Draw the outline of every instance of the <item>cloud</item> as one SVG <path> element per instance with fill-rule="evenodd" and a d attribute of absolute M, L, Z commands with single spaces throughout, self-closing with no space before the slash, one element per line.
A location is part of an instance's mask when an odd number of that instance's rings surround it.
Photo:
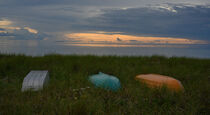
<path fill-rule="evenodd" d="M 163 9 L 164 9 L 174 13 L 177 13 L 177 9 L 176 11 L 173 7 L 167 6 L 159 6 L 156 8 Z"/>
<path fill-rule="evenodd" d="M 90 43 L 99 44 L 103 43 L 110 44 L 130 44 L 135 43 L 135 45 L 138 44 L 208 44 L 208 42 L 201 40 L 192 40 L 185 38 L 180 38 L 162 37 L 146 37 L 130 35 L 120 34 L 103 34 L 107 32 L 101 33 L 97 33 L 97 32 L 95 33 L 74 33 L 66 34 L 65 36 L 67 41 L 71 42 L 72 41 L 80 41 L 77 43 Z"/>
<path fill-rule="evenodd" d="M 118 37 L 115 39 L 118 41 L 123 41 Z"/>
<path fill-rule="evenodd" d="M 12 22 L 6 19 L 2 19 L 1 21 L 0 19 L 0 26 L 7 26 L 12 24 Z"/>
<path fill-rule="evenodd" d="M 7 31 L 1 32 L 0 30 L 0 39 L 3 38 L 7 37 L 5 38 L 9 39 L 22 40 L 33 40 L 31 39 L 36 40 L 43 40 L 46 36 L 47 38 L 47 35 L 38 33 L 37 34 L 29 32 L 28 30 L 24 29 L 20 29 L 18 30 L 14 30 L 9 32 Z"/>
<path fill-rule="evenodd" d="M 127 0 L 122 0 L 120 3 L 120 0 L 109 0 L 105 2 L 102 0 L 79 0 L 75 1 L 62 0 L 61 1 L 53 0 L 52 2 L 46 1 L 41 1 L 23 0 L 21 4 L 28 3 L 24 7 L 24 11 L 20 4 L 16 4 L 17 5 L 11 8 L 11 4 L 18 1 L 10 0 L 11 2 L 4 6 L 0 7 L 0 15 L 9 19 L 14 19 L 17 26 L 12 27 L 21 27 L 26 24 L 25 28 L 26 27 L 30 27 L 30 33 L 34 28 L 40 32 L 44 32 L 52 34 L 60 34 L 72 32 L 103 31 L 110 32 L 122 32 L 126 34 L 133 35 L 143 36 L 164 37 L 169 37 L 188 38 L 194 40 L 198 39 L 203 40 L 209 40 L 210 34 L 209 32 L 210 28 L 210 7 L 206 5 L 210 1 L 184 0 L 181 2 L 177 2 L 177 0 L 173 0 L 167 3 L 158 0 L 153 2 L 155 0 L 132 0 L 132 2 Z M 203 5 L 196 5 L 198 4 L 205 4 Z M 57 39 L 61 38 L 59 35 Z"/>
<path fill-rule="evenodd" d="M 13 22 L 7 19 L 3 19 L 1 20 L 0 21 L 0 28 L 6 30 L 6 29 L 9 30 L 16 30 L 14 29 L 18 30 L 21 28 L 19 27 L 10 26 L 14 23 Z"/>
<path fill-rule="evenodd" d="M 163 7 L 162 6 L 157 8 L 157 6 L 153 7 L 152 6 L 148 7 L 138 8 L 131 8 L 123 10 L 121 9 L 116 9 L 104 10 L 103 14 L 95 18 L 90 18 L 89 20 L 89 24 L 85 25 L 92 29 L 98 30 L 111 31 L 118 31 L 130 34 L 145 36 L 149 36 L 170 37 L 180 37 L 185 38 L 196 39 L 209 40 L 210 34 L 209 32 L 210 28 L 210 8 L 207 6 L 194 6 L 174 5 L 169 7 L 165 8 L 166 10 L 160 10 L 160 8 L 163 9 Z"/>
<path fill-rule="evenodd" d="M 47 35 L 42 33 L 40 33 L 36 30 L 29 27 L 21 27 L 15 26 L 13 25 L 13 21 L 7 19 L 4 19 L 0 20 L 0 39 L 3 38 L 9 39 L 22 40 L 27 40 L 31 39 L 40 40 L 44 39 Z"/>
<path fill-rule="evenodd" d="M 24 29 L 28 30 L 28 32 L 36 34 L 38 33 L 38 31 L 29 27 L 24 27 Z"/>
<path fill-rule="evenodd" d="M 14 0 L 1 0 L 0 5 L 20 6 L 33 6 L 48 5 L 52 5 L 59 4 L 57 5 L 64 4 L 65 4 L 77 6 L 112 6 L 132 6 L 132 7 L 138 5 L 138 6 L 152 4 L 152 5 L 156 4 L 171 3 L 176 4 L 180 3 L 200 4 L 205 4 L 210 3 L 209 0 L 172 0 L 168 1 L 162 0 L 105 0 L 107 1 L 101 0 L 18 0 L 20 1 Z"/>

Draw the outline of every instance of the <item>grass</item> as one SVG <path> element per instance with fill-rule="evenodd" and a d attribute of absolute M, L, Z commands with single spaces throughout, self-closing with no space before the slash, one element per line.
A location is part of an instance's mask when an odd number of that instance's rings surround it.
<path fill-rule="evenodd" d="M 104 56 L 100 57 L 94 56 L 73 56 L 49 55 L 42 57 L 32 57 L 21 55 L 6 55 L 0 54 L 0 115 L 9 114 L 83 114 L 81 115 L 90 114 L 138 114 L 169 114 L 167 115 L 176 114 L 191 114 L 189 115 L 198 114 L 208 114 L 210 109 L 210 89 L 210 59 L 197 59 L 180 57 L 182 58 L 173 57 L 169 58 L 159 56 L 145 57 L 126 57 Z M 185 93 L 177 93 L 171 92 L 166 89 L 150 89 L 133 78 L 139 74 L 145 74 L 147 73 L 153 73 L 171 76 L 181 81 L 185 89 Z M 50 84 L 42 90 L 37 92 L 30 91 L 22 93 L 21 90 L 22 83 L 24 78 L 30 70 L 49 70 L 50 74 Z M 95 88 L 88 80 L 88 76 L 101 72 L 99 71 L 116 76 L 120 79 L 122 87 L 119 91 L 115 92 L 107 91 L 99 88 Z M 83 90 L 74 90 L 80 88 L 89 87 L 89 89 Z"/>

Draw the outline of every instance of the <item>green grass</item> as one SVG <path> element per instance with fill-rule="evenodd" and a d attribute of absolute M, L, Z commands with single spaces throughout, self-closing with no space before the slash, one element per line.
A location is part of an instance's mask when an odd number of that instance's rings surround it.
<path fill-rule="evenodd" d="M 72 56 L 50 55 L 42 57 L 32 57 L 20 55 L 2 55 L 0 57 L 0 115 L 13 114 L 57 114 L 61 115 L 68 114 L 98 114 L 103 115 L 118 114 L 122 115 L 135 114 L 169 114 L 167 115 L 175 114 L 179 115 L 186 114 L 208 114 L 210 109 L 210 82 L 210 59 L 179 58 L 175 57 L 168 58 L 159 56 L 145 57 L 124 57 L 106 56 L 102 57 L 92 56 Z M 171 92 L 166 89 L 150 89 L 133 78 L 139 74 L 145 74 L 147 73 L 153 73 L 171 76 L 181 81 L 185 89 L 185 93 L 177 93 Z M 49 70 L 50 74 L 50 84 L 41 91 L 35 92 L 30 91 L 22 93 L 21 90 L 22 83 L 24 78 L 30 70 Z M 88 80 L 88 76 L 101 72 L 99 71 L 116 76 L 120 79 L 122 87 L 119 91 L 115 92 L 107 91 L 99 88 L 95 88 Z M 90 88 L 83 91 L 74 91 L 74 89 L 82 88 L 89 86 Z"/>

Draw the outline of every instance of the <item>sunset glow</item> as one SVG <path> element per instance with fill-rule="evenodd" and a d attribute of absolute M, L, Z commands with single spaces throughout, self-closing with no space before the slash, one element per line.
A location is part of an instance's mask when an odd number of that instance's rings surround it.
<path fill-rule="evenodd" d="M 86 54 L 101 55 L 105 54 L 110 55 L 137 55 L 135 56 L 150 55 L 179 56 L 210 57 L 210 20 L 210 0 L 185 0 L 183 1 L 177 0 L 168 1 L 162 0 L 83 0 L 34 0 L 1 0 L 0 6 L 0 52 L 23 54 L 44 55 L 53 53 L 64 54 Z"/>
<path fill-rule="evenodd" d="M 112 43 L 119 44 L 155 44 L 206 44 L 208 43 L 202 40 L 192 40 L 184 38 L 180 38 L 162 37 L 146 37 L 130 35 L 126 35 L 118 33 L 117 34 L 113 33 L 108 34 L 108 32 L 97 32 L 95 33 L 75 33 L 67 34 L 65 35 L 66 39 L 66 40 L 73 41 L 77 41 L 80 43 L 104 43 L 108 44 Z"/>
<path fill-rule="evenodd" d="M 31 33 L 37 34 L 38 32 L 38 31 L 29 27 L 25 27 L 23 28 L 27 30 Z"/>
<path fill-rule="evenodd" d="M 0 26 L 4 26 L 11 25 L 13 23 L 11 21 L 4 19 L 5 20 L 0 20 Z"/>

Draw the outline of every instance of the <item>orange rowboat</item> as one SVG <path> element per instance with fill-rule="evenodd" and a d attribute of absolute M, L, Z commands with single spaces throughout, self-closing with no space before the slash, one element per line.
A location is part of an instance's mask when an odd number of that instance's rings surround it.
<path fill-rule="evenodd" d="M 148 86 L 152 88 L 156 88 L 160 87 L 165 86 L 169 89 L 177 92 L 180 91 L 184 91 L 184 87 L 182 85 L 180 81 L 168 76 L 161 75 L 155 74 L 140 74 L 142 75 L 137 75 L 135 79 L 146 84 Z"/>

